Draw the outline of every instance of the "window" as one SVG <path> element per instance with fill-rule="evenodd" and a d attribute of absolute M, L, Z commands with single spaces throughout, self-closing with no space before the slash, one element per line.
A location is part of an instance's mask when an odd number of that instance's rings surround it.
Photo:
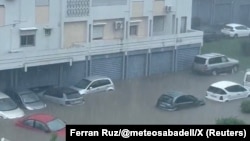
<path fill-rule="evenodd" d="M 228 62 L 228 58 L 224 56 L 225 57 L 220 58 L 222 59 L 222 62 Z"/>
<path fill-rule="evenodd" d="M 221 63 L 222 61 L 221 57 L 215 57 L 217 58 L 213 58 L 209 59 L 209 64 L 212 64 Z"/>
<path fill-rule="evenodd" d="M 21 47 L 34 46 L 35 46 L 35 35 L 23 35 L 19 38 L 21 38 L 20 41 L 21 39 L 21 44 L 20 42 Z"/>
<path fill-rule="evenodd" d="M 153 33 L 156 34 L 164 33 L 165 31 L 165 16 L 154 16 L 153 19 Z"/>
<path fill-rule="evenodd" d="M 130 36 L 137 36 L 138 34 L 138 25 L 130 25 Z"/>
<path fill-rule="evenodd" d="M 33 127 L 34 125 L 34 120 L 25 120 L 24 123 L 26 126 Z"/>
<path fill-rule="evenodd" d="M 206 63 L 206 59 L 204 58 L 199 57 L 195 57 L 194 62 L 198 64 L 205 64 Z"/>
<path fill-rule="evenodd" d="M 185 33 L 187 29 L 187 17 L 181 17 L 181 27 L 180 31 L 181 33 Z"/>
<path fill-rule="evenodd" d="M 247 75 L 246 78 L 246 82 L 250 82 L 250 75 Z"/>
<path fill-rule="evenodd" d="M 51 30 L 53 29 L 49 28 L 44 28 L 45 37 L 46 36 L 52 35 L 51 34 Z"/>
<path fill-rule="evenodd" d="M 95 81 L 90 85 L 90 87 L 95 88 L 100 86 L 99 80 Z"/>
<path fill-rule="evenodd" d="M 38 121 L 35 121 L 35 127 L 34 125 L 35 128 L 43 131 L 47 131 L 47 130 L 46 126 L 42 123 Z"/>
<path fill-rule="evenodd" d="M 49 0 L 35 0 L 36 7 L 37 6 L 48 6 L 49 4 Z"/>
<path fill-rule="evenodd" d="M 227 93 L 225 91 L 219 88 L 218 88 L 211 86 L 210 86 L 207 91 L 217 94 L 225 95 Z"/>
<path fill-rule="evenodd" d="M 99 82 L 101 86 L 108 85 L 110 84 L 110 81 L 108 80 L 100 80 Z"/>
<path fill-rule="evenodd" d="M 226 90 L 230 92 L 239 92 L 248 91 L 246 89 L 238 85 L 234 85 L 234 86 L 227 87 Z"/>
<path fill-rule="evenodd" d="M 21 28 L 20 31 L 20 46 L 23 47 L 30 47 L 35 46 L 35 37 L 37 28 L 33 27 L 29 27 L 31 28 Z"/>
<path fill-rule="evenodd" d="M 93 40 L 99 40 L 103 39 L 104 31 L 104 25 L 94 25 L 93 28 Z"/>
<path fill-rule="evenodd" d="M 246 30 L 248 29 L 244 26 L 237 26 L 239 27 L 235 27 L 235 29 L 240 30 Z"/>
<path fill-rule="evenodd" d="M 181 104 L 179 103 L 189 102 L 190 100 L 185 96 L 179 96 L 181 97 L 177 98 L 176 102 L 175 103 Z"/>

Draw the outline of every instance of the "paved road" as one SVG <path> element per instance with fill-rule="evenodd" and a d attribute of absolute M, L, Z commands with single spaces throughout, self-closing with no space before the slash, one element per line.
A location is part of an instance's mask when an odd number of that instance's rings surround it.
<path fill-rule="evenodd" d="M 237 117 L 250 124 L 250 115 L 241 114 L 240 110 L 240 104 L 245 99 L 233 101 L 226 103 L 219 103 L 207 100 L 206 101 L 206 106 L 172 112 L 161 111 L 155 108 L 156 101 L 161 94 L 168 90 L 177 90 L 186 92 L 198 96 L 196 97 L 204 98 L 207 87 L 212 83 L 221 80 L 229 80 L 241 83 L 243 78 L 243 72 L 241 72 L 234 74 L 215 76 L 205 76 L 193 74 L 190 72 L 180 72 L 176 73 L 158 76 L 154 76 L 140 79 L 128 80 L 119 82 L 115 82 L 116 87 L 116 91 L 109 93 L 99 93 L 85 96 L 86 102 L 84 105 L 69 107 L 64 107 L 50 103 L 48 103 L 48 108 L 38 112 L 52 113 L 57 116 L 63 119 L 70 124 L 214 124 L 216 119 L 223 117 Z M 13 126 L 13 120 L 0 120 L 0 137 L 4 136 L 12 141 L 49 141 L 50 136 L 45 134 L 32 131 L 22 130 L 17 127 Z"/>

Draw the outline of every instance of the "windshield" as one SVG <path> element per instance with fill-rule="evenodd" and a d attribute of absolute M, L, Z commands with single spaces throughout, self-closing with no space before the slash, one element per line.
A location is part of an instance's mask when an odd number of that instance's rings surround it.
<path fill-rule="evenodd" d="M 57 118 L 53 120 L 48 122 L 47 125 L 52 132 L 61 130 L 61 129 L 65 128 L 65 123 L 61 120 Z"/>
<path fill-rule="evenodd" d="M 23 101 L 25 103 L 34 103 L 40 101 L 39 97 L 36 95 L 31 93 L 27 93 L 23 95 L 21 95 L 22 102 Z"/>
<path fill-rule="evenodd" d="M 12 99 L 8 98 L 2 98 L 4 99 L 0 99 L 0 111 L 8 111 L 13 110 L 17 108 L 17 105 Z"/>
<path fill-rule="evenodd" d="M 82 79 L 82 80 L 78 82 L 75 86 L 76 87 L 84 89 L 89 85 L 91 81 L 90 81 L 86 79 Z"/>

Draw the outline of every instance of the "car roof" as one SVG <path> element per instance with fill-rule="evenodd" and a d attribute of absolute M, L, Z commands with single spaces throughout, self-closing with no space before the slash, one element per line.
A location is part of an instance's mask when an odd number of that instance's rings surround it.
<path fill-rule="evenodd" d="M 228 23 L 230 24 L 226 24 L 226 26 L 235 27 L 239 26 L 243 26 L 243 25 L 235 23 Z"/>
<path fill-rule="evenodd" d="M 89 76 L 83 79 L 86 79 L 92 81 L 98 79 L 111 79 L 105 76 L 97 75 L 92 75 L 94 76 Z"/>
<path fill-rule="evenodd" d="M 217 82 L 212 84 L 211 86 L 224 89 L 225 88 L 235 85 L 240 85 L 238 83 L 230 81 L 219 81 Z"/>
<path fill-rule="evenodd" d="M 166 95 L 174 98 L 184 95 L 182 92 L 176 91 L 169 91 L 164 94 L 162 95 Z"/>
<path fill-rule="evenodd" d="M 37 113 L 39 114 L 34 114 L 27 117 L 26 119 L 31 119 L 41 121 L 46 123 L 54 119 L 55 119 L 55 117 L 51 115 L 47 114 Z"/>
<path fill-rule="evenodd" d="M 218 57 L 225 56 L 225 55 L 218 53 L 208 53 L 204 54 L 196 55 L 198 57 L 205 58 L 209 58 Z"/>
<path fill-rule="evenodd" d="M 6 93 L 0 92 L 0 93 L 0 99 L 7 98 L 8 98 L 10 97 L 5 94 Z"/>

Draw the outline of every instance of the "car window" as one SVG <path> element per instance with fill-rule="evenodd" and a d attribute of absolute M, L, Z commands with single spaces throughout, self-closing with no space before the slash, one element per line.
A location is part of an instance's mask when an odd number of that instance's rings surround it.
<path fill-rule="evenodd" d="M 205 64 L 206 63 L 206 59 L 204 58 L 199 57 L 195 57 L 194 62 L 198 64 Z"/>
<path fill-rule="evenodd" d="M 228 58 L 224 56 L 225 57 L 221 57 L 222 62 L 228 62 Z"/>
<path fill-rule="evenodd" d="M 34 125 L 34 120 L 28 120 L 30 119 L 26 120 L 24 122 L 23 121 L 24 125 L 31 127 L 35 126 Z"/>
<path fill-rule="evenodd" d="M 95 88 L 100 86 L 100 82 L 99 84 L 100 80 L 96 80 L 98 81 L 94 81 L 90 86 L 90 87 Z"/>
<path fill-rule="evenodd" d="M 222 61 L 221 57 L 215 57 L 217 58 L 213 58 L 209 59 L 209 64 L 215 64 L 223 62 Z"/>
<path fill-rule="evenodd" d="M 180 104 L 181 103 L 190 102 L 191 101 L 189 97 L 188 99 L 188 97 L 184 95 L 185 96 L 181 96 L 176 99 L 175 103 Z"/>
<path fill-rule="evenodd" d="M 197 100 L 197 98 L 191 95 L 187 95 L 186 97 L 188 100 L 188 101 L 192 102 Z"/>
<path fill-rule="evenodd" d="M 246 75 L 246 79 L 245 80 L 246 82 L 250 82 L 250 75 Z"/>
<path fill-rule="evenodd" d="M 47 129 L 44 123 L 43 123 L 39 121 L 35 121 L 34 129 L 35 128 L 43 131 L 47 131 Z"/>
<path fill-rule="evenodd" d="M 224 95 L 227 93 L 222 89 L 211 86 L 206 90 L 209 92 L 210 92 L 217 94 Z"/>
<path fill-rule="evenodd" d="M 107 85 L 111 84 L 109 80 L 107 79 L 102 79 L 104 80 L 100 80 L 99 83 L 101 86 L 106 85 Z"/>
<path fill-rule="evenodd" d="M 239 26 L 235 27 L 237 30 L 244 30 L 248 29 L 244 26 Z"/>
<path fill-rule="evenodd" d="M 227 26 L 225 26 L 224 29 L 231 30 L 233 30 L 233 27 Z"/>
<path fill-rule="evenodd" d="M 170 96 L 166 95 L 162 95 L 160 98 L 160 100 L 161 100 L 167 103 L 172 104 L 173 100 L 174 99 Z"/>
<path fill-rule="evenodd" d="M 247 90 L 243 87 L 239 85 L 235 85 L 233 86 L 232 86 L 225 88 L 227 91 L 232 92 L 242 92 Z"/>
<path fill-rule="evenodd" d="M 80 81 L 76 84 L 75 83 L 75 87 L 81 88 L 84 89 L 92 82 L 86 79 L 83 79 Z"/>

